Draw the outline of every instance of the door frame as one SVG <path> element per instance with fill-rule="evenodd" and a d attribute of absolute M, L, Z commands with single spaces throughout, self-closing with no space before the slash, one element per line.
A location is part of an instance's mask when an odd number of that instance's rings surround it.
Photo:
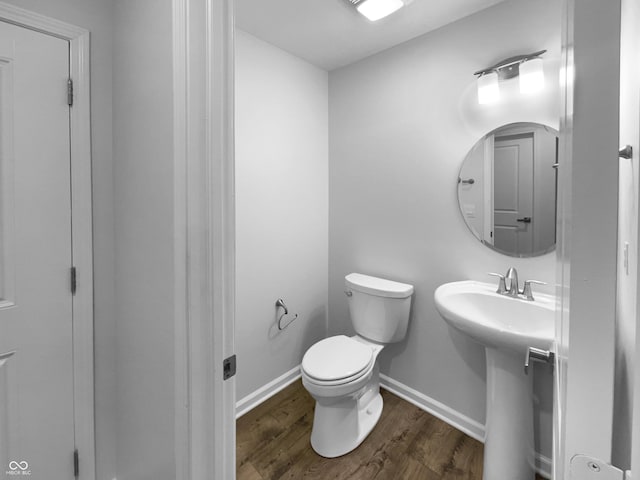
<path fill-rule="evenodd" d="M 93 259 L 92 217 L 91 139 L 90 114 L 90 34 L 88 30 L 5 3 L 0 2 L 0 20 L 9 23 L 68 41 L 70 46 L 70 77 L 73 82 L 73 104 L 70 110 L 71 192 L 72 229 L 72 259 L 77 272 L 77 291 L 72 297 L 73 325 L 74 431 L 75 447 L 80 453 L 80 480 L 95 480 L 95 463 L 94 390 Z"/>
<path fill-rule="evenodd" d="M 177 360 L 176 387 L 187 386 L 186 395 L 176 397 L 188 407 L 177 414 L 176 445 L 190 471 L 177 479 L 235 478 L 235 421 L 233 411 L 235 383 L 221 380 L 222 359 L 233 352 L 234 249 L 233 146 L 233 0 L 183 0 L 174 0 L 174 57 L 176 205 L 177 267 L 176 302 L 177 339 L 189 354 Z M 620 0 L 616 0 L 613 10 L 598 0 L 563 0 L 563 67 L 561 139 L 562 168 L 559 173 L 562 187 L 558 221 L 558 312 L 556 352 L 556 390 L 554 436 L 554 478 L 569 478 L 570 460 L 579 452 L 610 461 L 611 436 L 615 297 L 616 228 L 611 226 L 617 206 L 617 191 L 607 191 L 604 200 L 593 194 L 604 177 L 607 185 L 617 185 L 617 166 L 618 77 L 616 42 L 605 36 L 620 27 L 615 17 Z M 600 222 L 608 227 L 596 238 L 589 236 L 589 227 Z M 602 411 L 595 421 L 583 422 L 587 412 Z M 185 447 L 178 445 L 182 433 L 191 443 Z M 606 28 L 600 28 L 600 13 L 607 19 Z M 178 379 L 181 371 L 189 372 L 184 380 Z M 591 388 L 596 377 L 601 388 Z M 612 87 L 602 92 L 602 82 Z M 578 101 L 580 112 L 573 110 Z M 581 162 L 571 162 L 575 155 Z"/>
<path fill-rule="evenodd" d="M 234 354 L 235 270 L 234 128 L 234 38 L 233 0 L 173 0 L 174 168 L 174 229 L 175 379 L 175 447 L 177 480 L 198 480 L 208 478 L 231 480 L 235 478 L 235 377 L 223 380 L 223 360 Z"/>
<path fill-rule="evenodd" d="M 557 231 L 558 239 L 557 256 L 556 373 L 554 408 L 554 478 L 571 479 L 571 461 L 578 455 L 585 455 L 609 463 L 611 459 L 613 407 L 617 262 L 618 174 L 620 42 L 620 0 L 603 3 L 599 0 L 563 0 L 562 67 L 562 106 Z"/>

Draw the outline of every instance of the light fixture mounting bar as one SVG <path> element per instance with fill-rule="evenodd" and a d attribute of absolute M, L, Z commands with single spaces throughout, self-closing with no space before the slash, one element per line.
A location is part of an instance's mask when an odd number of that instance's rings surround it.
<path fill-rule="evenodd" d="M 503 60 L 490 67 L 474 72 L 474 75 L 479 76 L 492 72 L 496 71 L 497 72 L 502 69 L 509 67 L 540 56 L 548 50 L 543 50 L 527 54 L 514 56 Z M 355 0 L 348 0 L 353 1 Z"/>

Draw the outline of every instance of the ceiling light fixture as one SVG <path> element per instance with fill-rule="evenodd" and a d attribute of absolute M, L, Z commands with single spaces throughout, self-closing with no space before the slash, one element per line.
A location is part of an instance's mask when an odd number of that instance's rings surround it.
<path fill-rule="evenodd" d="M 520 76 L 520 93 L 527 94 L 539 91 L 544 87 L 544 80 L 543 61 L 541 57 L 547 50 L 543 50 L 534 53 L 516 56 L 505 59 L 490 67 L 475 72 L 474 75 L 478 76 L 477 82 L 478 92 L 478 103 L 485 104 L 493 103 L 499 99 L 499 80 L 504 80 Z"/>
<path fill-rule="evenodd" d="M 410 2 L 406 0 L 349 0 L 349 2 L 355 6 L 358 12 L 371 21 L 377 21 L 393 13 L 398 10 L 406 4 Z"/>

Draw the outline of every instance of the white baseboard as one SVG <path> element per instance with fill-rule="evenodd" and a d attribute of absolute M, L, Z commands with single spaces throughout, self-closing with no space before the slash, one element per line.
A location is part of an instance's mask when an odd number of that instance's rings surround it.
<path fill-rule="evenodd" d="M 485 430 L 484 425 L 425 395 L 383 374 L 380 374 L 380 380 L 381 386 L 392 393 L 438 418 L 480 442 L 484 442 Z"/>
<path fill-rule="evenodd" d="M 380 374 L 380 381 L 381 387 L 400 397 L 436 417 L 480 442 L 484 443 L 485 433 L 485 426 L 448 406 L 383 374 Z M 536 452 L 535 464 L 537 473 L 546 478 L 551 478 L 552 464 L 550 459 Z"/>
<path fill-rule="evenodd" d="M 537 452 L 536 451 L 535 463 L 537 473 L 541 476 L 547 479 L 552 479 L 552 463 L 551 459 Z"/>
<path fill-rule="evenodd" d="M 300 366 L 297 366 L 289 371 L 241 399 L 236 402 L 236 419 L 240 417 L 279 392 L 297 380 L 301 377 Z"/>

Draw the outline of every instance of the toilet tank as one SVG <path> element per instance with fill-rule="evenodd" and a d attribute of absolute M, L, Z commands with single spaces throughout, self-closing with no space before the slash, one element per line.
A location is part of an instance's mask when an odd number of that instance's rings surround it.
<path fill-rule="evenodd" d="M 346 294 L 347 294 L 351 319 L 357 334 L 367 339 L 382 343 L 392 343 L 401 341 L 405 337 L 408 324 L 413 286 L 411 285 L 357 273 L 351 273 L 345 277 Z"/>

